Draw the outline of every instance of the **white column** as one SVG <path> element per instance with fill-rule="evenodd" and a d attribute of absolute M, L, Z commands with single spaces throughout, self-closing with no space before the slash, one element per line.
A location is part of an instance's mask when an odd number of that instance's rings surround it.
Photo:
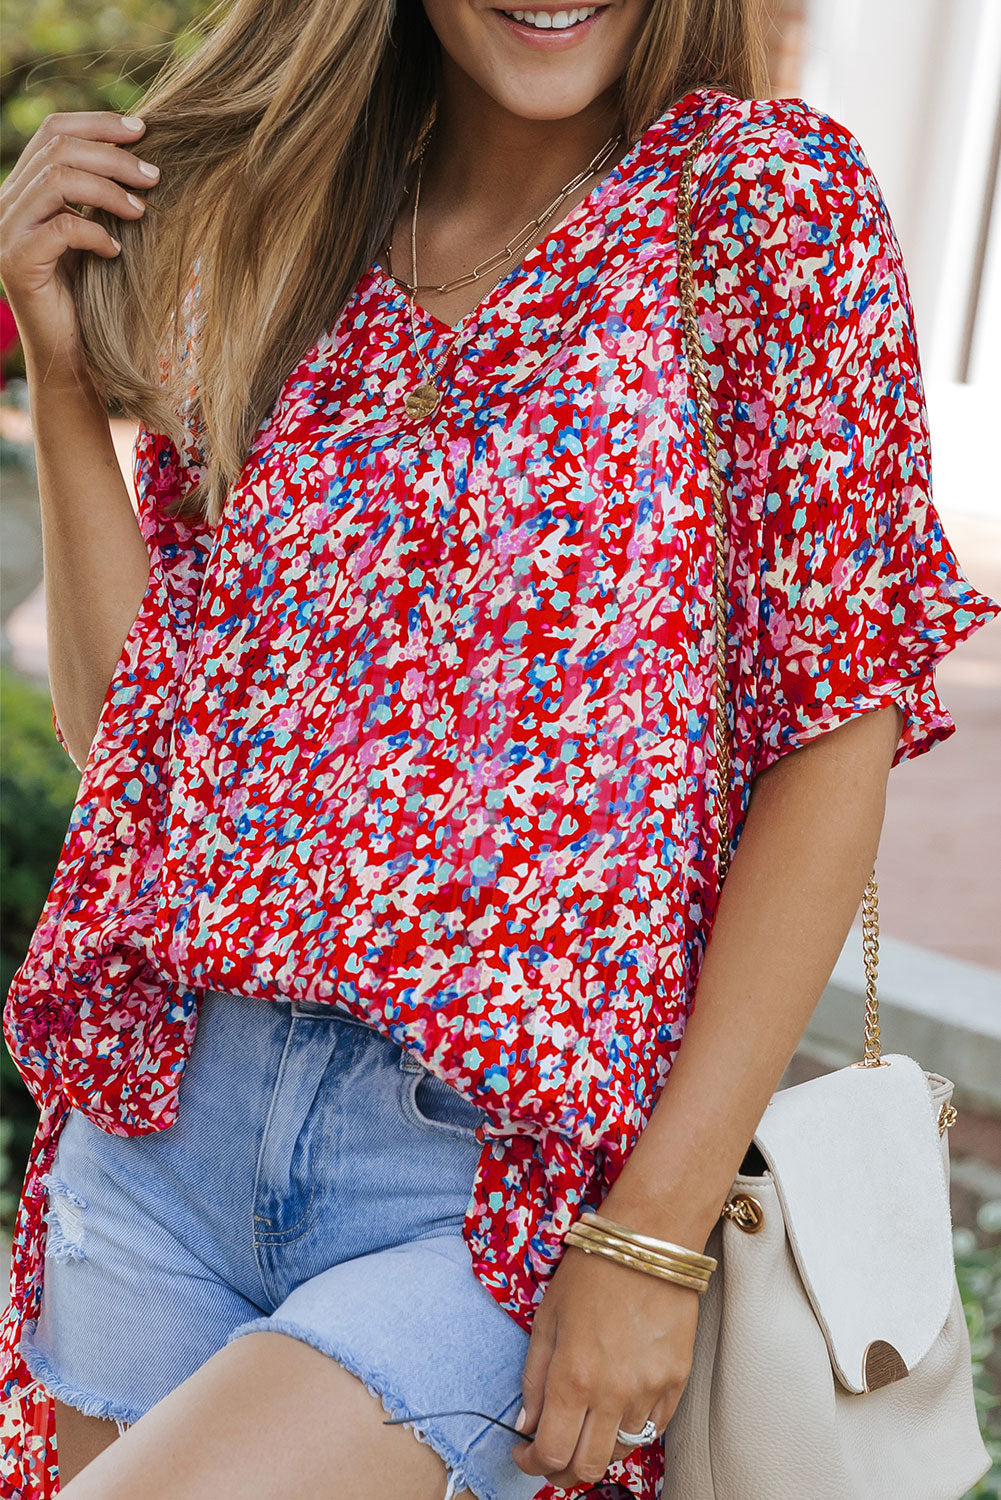
<path fill-rule="evenodd" d="M 994 187 L 994 145 L 1001 102 L 1001 0 L 810 0 L 802 88 L 803 97 L 850 128 L 861 144 L 886 197 L 907 264 L 925 374 L 934 381 L 966 378 L 971 341 L 977 350 L 976 380 L 1001 379 L 1001 328 L 987 337 L 983 319 L 996 316 L 997 297 L 985 296 L 981 265 L 988 206 Z"/>
<path fill-rule="evenodd" d="M 810 0 L 801 91 L 805 99 L 849 128 L 855 134 L 883 190 L 902 248 L 911 291 L 930 416 L 935 502 L 948 531 L 954 515 L 975 516 L 1001 522 L 1001 484 L 982 454 L 997 425 L 1001 387 L 1001 188 L 998 183 L 998 134 L 1001 129 L 1001 0 Z"/>

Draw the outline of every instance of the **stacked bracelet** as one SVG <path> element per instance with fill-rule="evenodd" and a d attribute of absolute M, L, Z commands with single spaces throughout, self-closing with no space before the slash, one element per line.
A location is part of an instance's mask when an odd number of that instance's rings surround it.
<path fill-rule="evenodd" d="M 588 1253 L 597 1253 L 634 1268 L 694 1289 L 701 1295 L 707 1288 L 709 1278 L 717 1263 L 715 1258 L 666 1241 L 644 1235 L 591 1212 L 586 1212 L 572 1225 L 565 1238 L 565 1244 L 574 1246 Z"/>

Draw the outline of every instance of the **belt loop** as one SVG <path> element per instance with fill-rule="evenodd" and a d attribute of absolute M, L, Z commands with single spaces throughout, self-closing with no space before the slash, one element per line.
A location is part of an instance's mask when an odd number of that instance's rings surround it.
<path fill-rule="evenodd" d="M 291 1003 L 291 1018 L 315 1019 L 328 1022 L 336 1021 L 365 1028 L 370 1031 L 376 1030 L 369 1021 L 355 1016 L 335 1002 L 312 1001 L 293 999 Z"/>
<path fill-rule="evenodd" d="M 292 999 L 291 1004 L 291 1016 L 296 1017 L 301 1017 L 313 1019 L 330 1020 L 347 1018 L 346 1013 L 338 1008 L 335 1003 L 330 1003 Z"/>

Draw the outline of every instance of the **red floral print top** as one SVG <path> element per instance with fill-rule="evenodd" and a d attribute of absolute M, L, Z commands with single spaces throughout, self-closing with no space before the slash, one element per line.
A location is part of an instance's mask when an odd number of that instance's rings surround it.
<path fill-rule="evenodd" d="M 799 99 L 745 101 L 705 88 L 676 99 L 582 201 L 483 300 L 444 361 L 452 330 L 418 308 L 418 334 L 447 391 L 424 423 L 407 417 L 402 398 L 421 378 L 401 290 L 373 264 L 332 326 L 300 359 L 257 435 L 216 529 L 169 519 L 163 506 L 193 484 L 203 459 L 194 422 L 187 451 L 142 428 L 133 455 L 140 521 L 152 559 L 148 588 L 113 675 L 47 903 L 5 1005 L 4 1035 L 41 1112 L 17 1218 L 10 1303 L 1 1332 L 3 1417 L 18 1437 L 5 1493 L 34 1500 L 55 1483 L 51 1414 L 18 1355 L 21 1330 L 41 1307 L 45 1222 L 42 1185 L 68 1105 L 112 1133 L 169 1127 L 204 990 L 336 1002 L 369 1021 L 485 1109 L 482 1153 L 463 1228 L 477 1276 L 526 1330 L 578 1213 L 599 1206 L 647 1122 L 683 1036 L 714 915 L 712 509 L 679 316 L 674 207 L 683 152 L 706 123 L 713 130 L 694 167 L 698 301 L 730 507 L 728 666 L 734 735 L 732 849 L 738 843 L 753 777 L 785 753 L 868 710 L 896 701 L 906 716 L 895 765 L 955 731 L 932 678 L 937 661 L 1001 609 L 964 577 L 931 501 L 927 421 L 906 275 L 880 190 L 852 134 Z M 608 1470 L 642 1500 L 660 1495 L 664 1451 L 654 1444 Z"/>

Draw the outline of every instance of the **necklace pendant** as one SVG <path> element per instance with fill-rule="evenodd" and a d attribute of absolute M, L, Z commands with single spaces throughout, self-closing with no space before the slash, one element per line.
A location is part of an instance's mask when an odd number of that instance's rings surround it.
<path fill-rule="evenodd" d="M 439 404 L 439 394 L 435 385 L 425 381 L 406 394 L 404 404 L 407 414 L 414 419 L 420 420 L 431 414 Z"/>

